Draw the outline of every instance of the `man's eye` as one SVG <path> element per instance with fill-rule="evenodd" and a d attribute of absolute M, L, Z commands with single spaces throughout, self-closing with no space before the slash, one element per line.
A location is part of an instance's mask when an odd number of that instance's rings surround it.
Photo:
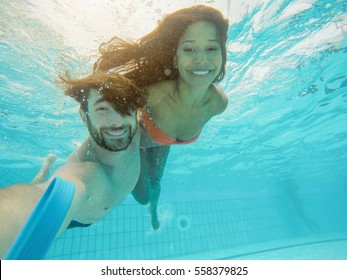
<path fill-rule="evenodd" d="M 109 109 L 108 107 L 100 107 L 95 110 L 97 111 L 105 111 Z"/>

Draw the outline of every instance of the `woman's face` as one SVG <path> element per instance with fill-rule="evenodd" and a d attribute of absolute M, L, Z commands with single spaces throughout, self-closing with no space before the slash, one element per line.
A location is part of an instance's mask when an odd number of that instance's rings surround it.
<path fill-rule="evenodd" d="M 182 37 L 180 38 L 174 63 L 178 68 L 180 75 L 180 79 L 184 81 L 188 84 L 195 87 L 208 87 L 220 73 L 222 65 L 222 49 L 217 34 L 217 29 L 213 24 L 203 21 L 199 21 L 189 25 Z"/>

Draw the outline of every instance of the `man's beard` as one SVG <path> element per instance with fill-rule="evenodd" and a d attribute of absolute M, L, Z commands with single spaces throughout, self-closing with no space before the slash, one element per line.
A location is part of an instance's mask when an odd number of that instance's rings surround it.
<path fill-rule="evenodd" d="M 104 137 L 102 131 L 99 130 L 94 127 L 91 122 L 89 116 L 87 116 L 87 126 L 90 134 L 92 138 L 93 138 L 97 145 L 109 151 L 113 152 L 117 152 L 122 151 L 127 149 L 132 141 L 133 138 L 136 133 L 137 128 L 136 126 L 134 130 L 130 125 L 127 126 L 117 127 L 117 129 L 127 129 L 127 137 L 119 138 L 121 139 L 108 140 Z"/>

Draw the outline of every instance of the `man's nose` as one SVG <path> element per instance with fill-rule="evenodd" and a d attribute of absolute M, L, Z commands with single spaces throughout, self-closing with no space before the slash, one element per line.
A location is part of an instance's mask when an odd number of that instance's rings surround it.
<path fill-rule="evenodd" d="M 111 110 L 111 111 L 108 117 L 109 125 L 117 127 L 122 126 L 123 122 L 123 118 L 121 114 L 117 113 L 115 110 Z"/>

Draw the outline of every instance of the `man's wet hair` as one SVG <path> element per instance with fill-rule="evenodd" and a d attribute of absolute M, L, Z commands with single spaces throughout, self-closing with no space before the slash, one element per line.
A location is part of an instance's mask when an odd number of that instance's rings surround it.
<path fill-rule="evenodd" d="M 73 98 L 80 103 L 82 109 L 86 114 L 88 111 L 88 98 L 90 91 L 94 89 L 99 92 L 108 103 L 118 112 L 123 115 L 128 115 L 132 112 L 144 106 L 146 102 L 147 96 L 144 90 L 136 86 L 131 80 L 120 74 L 110 71 L 98 71 L 86 77 L 73 79 L 67 72 L 64 76 L 61 75 L 60 77 L 64 85 L 65 90 L 65 94 Z"/>

